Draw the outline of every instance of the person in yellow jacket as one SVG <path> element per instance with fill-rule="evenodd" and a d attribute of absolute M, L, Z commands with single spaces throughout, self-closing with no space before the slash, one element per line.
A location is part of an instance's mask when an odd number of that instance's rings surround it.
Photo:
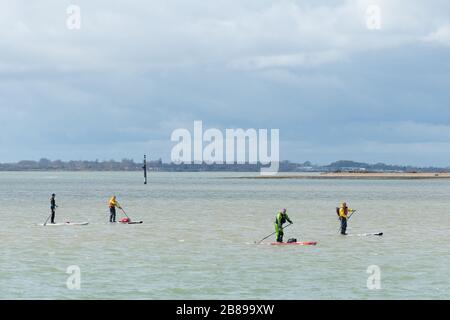
<path fill-rule="evenodd" d="M 356 211 L 347 207 L 347 204 L 344 202 L 338 210 L 339 220 L 340 218 L 341 224 L 341 233 L 342 235 L 346 235 L 347 223 L 349 217 L 349 213 L 352 213 Z"/>
<path fill-rule="evenodd" d="M 116 196 L 114 196 L 109 200 L 110 218 L 110 222 L 116 222 L 116 208 L 117 206 L 120 210 L 121 208 L 121 207 L 117 201 Z"/>

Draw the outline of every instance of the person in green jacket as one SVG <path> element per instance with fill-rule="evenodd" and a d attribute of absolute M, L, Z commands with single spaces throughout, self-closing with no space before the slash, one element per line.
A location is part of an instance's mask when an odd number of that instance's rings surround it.
<path fill-rule="evenodd" d="M 275 222 L 276 240 L 278 242 L 283 242 L 283 238 L 284 234 L 283 229 L 283 224 L 287 221 L 292 224 L 294 222 L 292 222 L 287 214 L 287 210 L 285 209 L 283 209 L 277 213 Z"/>

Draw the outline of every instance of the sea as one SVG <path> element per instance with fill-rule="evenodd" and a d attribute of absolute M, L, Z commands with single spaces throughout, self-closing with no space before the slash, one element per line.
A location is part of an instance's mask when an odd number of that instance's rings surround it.
<path fill-rule="evenodd" d="M 289 179 L 241 179 L 256 177 L 258 173 L 150 172 L 147 186 L 143 184 L 142 172 L 0 172 L 0 299 L 130 299 L 134 300 L 185 299 L 289 300 L 330 299 L 450 299 L 450 180 L 353 180 Z M 285 230 L 285 239 L 295 238 L 299 241 L 317 241 L 316 246 L 272 246 L 275 214 L 284 207 L 294 224 Z M 339 222 L 335 209 L 343 200 L 356 212 L 349 221 L 348 233 L 353 235 L 383 231 L 383 236 L 343 236 L 339 234 Z M 114 194 L 130 219 L 144 223 L 130 225 L 109 223 L 108 199 Z M 50 214 L 50 195 L 56 193 L 56 222 L 89 222 L 84 226 L 42 226 Z M 117 210 L 118 219 L 125 217 L 124 212 Z"/>

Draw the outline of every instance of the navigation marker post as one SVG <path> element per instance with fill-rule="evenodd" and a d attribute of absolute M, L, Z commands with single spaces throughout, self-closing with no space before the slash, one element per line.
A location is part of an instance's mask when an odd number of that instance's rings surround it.
<path fill-rule="evenodd" d="M 146 155 L 144 155 L 143 167 L 144 173 L 144 185 L 148 184 L 147 183 L 147 168 Z"/>

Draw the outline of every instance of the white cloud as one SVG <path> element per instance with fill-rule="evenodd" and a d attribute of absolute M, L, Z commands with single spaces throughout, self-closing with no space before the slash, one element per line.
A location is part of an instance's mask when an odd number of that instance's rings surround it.
<path fill-rule="evenodd" d="M 234 61 L 229 65 L 233 68 L 242 69 L 261 69 L 277 67 L 315 67 L 334 62 L 339 60 L 343 55 L 337 51 L 325 51 L 323 52 L 316 52 L 292 54 L 286 54 L 266 56 L 261 56 L 246 58 Z"/>
<path fill-rule="evenodd" d="M 12 67 L 25 68 L 24 64 L 65 70 L 122 68 L 128 70 L 180 67 L 213 63 L 253 69 L 273 67 L 312 67 L 338 61 L 356 51 L 380 49 L 418 42 L 440 21 L 448 19 L 445 2 L 437 1 L 435 6 L 418 2 L 375 0 L 355 0 L 306 2 L 293 0 L 275 1 L 215 1 L 213 6 L 198 0 L 180 1 L 155 1 L 144 3 L 134 0 L 118 4 L 107 1 L 89 2 L 80 0 L 82 27 L 80 31 L 68 31 L 65 24 L 67 3 L 56 1 L 34 3 L 3 0 L 5 10 L 0 11 L 0 46 L 4 49 L 0 53 L 0 59 Z M 373 3 L 380 6 L 383 24 L 380 32 L 372 32 L 366 28 L 366 8 Z M 428 37 L 448 44 L 448 27 L 444 27 Z"/>
<path fill-rule="evenodd" d="M 422 39 L 426 42 L 428 42 L 433 43 L 450 47 L 450 26 L 448 25 L 444 25 L 440 27 L 435 31 L 429 34 Z"/>

